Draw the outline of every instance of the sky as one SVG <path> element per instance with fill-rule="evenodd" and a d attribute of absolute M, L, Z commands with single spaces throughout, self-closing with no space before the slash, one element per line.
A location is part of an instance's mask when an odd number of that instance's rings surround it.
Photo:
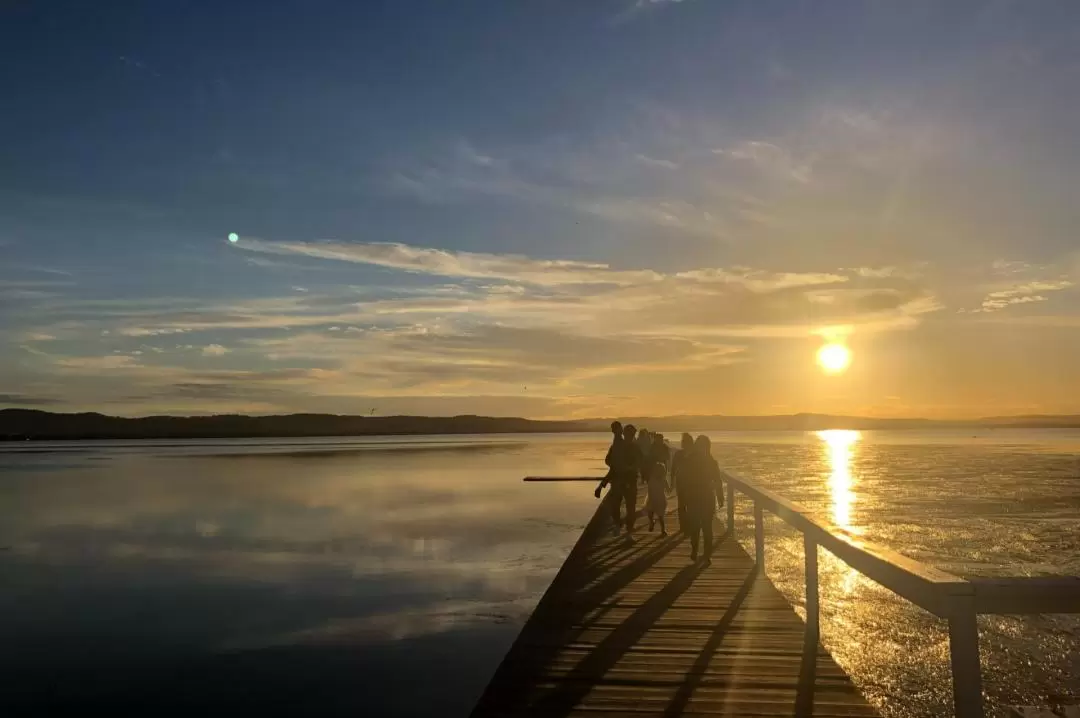
<path fill-rule="evenodd" d="M 0 405 L 124 415 L 299 412 L 516 415 L 541 418 L 625 415 L 830 413 L 947 418 L 1080 411 L 1080 5 L 1070 0 L 1019 2 L 694 0 L 486 1 L 64 2 L 13 1 L 0 11 Z M 852 362 L 845 372 L 824 373 L 814 356 L 828 342 L 847 346 Z"/>

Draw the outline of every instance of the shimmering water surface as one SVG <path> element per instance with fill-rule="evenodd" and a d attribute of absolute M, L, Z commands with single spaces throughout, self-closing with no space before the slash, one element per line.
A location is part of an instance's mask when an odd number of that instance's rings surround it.
<path fill-rule="evenodd" d="M 595 508 L 590 484 L 521 484 L 523 474 L 600 474 L 605 435 L 548 435 L 0 445 L 0 710 L 84 712 L 106 704 L 114 711 L 224 713 L 252 709 L 267 714 L 465 715 Z M 714 433 L 721 465 L 760 482 L 850 530 L 930 564 L 964 575 L 1080 574 L 1080 431 L 993 431 L 972 433 L 931 432 Z M 822 640 L 873 701 L 889 716 L 933 716 L 948 711 L 950 694 L 945 626 L 822 553 Z M 1080 702 L 1080 619 L 1068 616 L 980 618 L 986 690 L 991 704 Z M 802 546 L 800 537 L 775 520 L 768 523 L 768 574 L 802 610 Z M 753 540 L 746 500 L 738 514 L 740 541 Z"/>

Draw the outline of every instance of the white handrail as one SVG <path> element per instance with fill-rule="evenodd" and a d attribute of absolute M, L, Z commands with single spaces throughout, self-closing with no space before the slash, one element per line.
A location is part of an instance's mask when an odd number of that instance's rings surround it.
<path fill-rule="evenodd" d="M 959 718 L 983 718 L 979 639 L 976 615 L 984 614 L 1080 613 L 1080 577 L 1015 577 L 984 579 L 965 579 L 916 561 L 884 547 L 858 538 L 840 527 L 814 517 L 809 510 L 739 476 L 725 472 L 728 531 L 734 532 L 735 496 L 736 489 L 754 501 L 755 538 L 755 558 L 757 570 L 764 571 L 765 561 L 764 510 L 774 514 L 802 533 L 804 539 L 807 628 L 817 637 L 819 630 L 817 546 L 824 547 L 852 568 L 911 602 L 948 621 L 955 715 Z"/>

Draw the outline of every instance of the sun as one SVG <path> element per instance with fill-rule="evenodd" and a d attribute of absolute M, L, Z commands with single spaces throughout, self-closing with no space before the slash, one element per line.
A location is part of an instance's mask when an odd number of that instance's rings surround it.
<path fill-rule="evenodd" d="M 838 343 L 829 343 L 822 346 L 817 353 L 817 362 L 826 373 L 835 374 L 841 373 L 847 369 L 851 361 L 851 351 L 845 346 Z"/>

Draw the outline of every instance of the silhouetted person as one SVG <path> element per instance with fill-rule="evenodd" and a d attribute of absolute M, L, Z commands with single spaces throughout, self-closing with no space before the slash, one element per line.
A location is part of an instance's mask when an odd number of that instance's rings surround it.
<path fill-rule="evenodd" d="M 652 442 L 649 455 L 652 462 L 662 464 L 667 472 L 671 458 L 670 449 L 662 433 L 654 433 L 652 436 Z"/>
<path fill-rule="evenodd" d="M 718 496 L 721 503 L 723 499 L 722 474 L 715 460 L 711 455 L 711 443 L 706 436 L 700 435 L 694 443 L 693 449 L 680 470 L 680 479 L 681 491 L 686 504 L 685 514 L 691 542 L 691 560 L 696 561 L 698 557 L 699 537 L 704 543 L 703 549 L 705 561 L 710 562 L 713 549 L 713 522 Z"/>
<path fill-rule="evenodd" d="M 636 514 L 637 480 L 643 461 L 635 441 L 636 428 L 632 425 L 624 426 L 622 440 L 613 443 L 609 453 L 610 478 L 611 490 L 615 495 L 612 505 L 613 517 L 615 523 L 614 532 L 618 534 L 620 521 L 619 510 L 620 503 L 625 505 L 625 525 L 628 539 L 633 530 Z"/>
<path fill-rule="evenodd" d="M 653 436 L 648 430 L 643 428 L 638 432 L 637 445 L 640 455 L 644 461 L 639 467 L 639 476 L 643 484 L 647 483 L 649 470 L 648 461 L 651 457 L 653 440 Z"/>
<path fill-rule="evenodd" d="M 623 428 L 621 422 L 616 420 L 611 423 L 610 428 L 613 436 L 611 445 L 609 448 L 605 457 L 605 463 L 608 467 L 608 471 L 594 492 L 594 497 L 599 498 L 604 487 L 611 481 L 612 475 L 612 462 L 615 449 L 615 445 L 622 441 L 622 434 Z M 616 526 L 621 522 L 616 520 Z"/>
<path fill-rule="evenodd" d="M 685 503 L 684 493 L 681 488 L 683 471 L 692 453 L 694 445 L 694 438 L 688 433 L 683 433 L 681 439 L 681 448 L 676 451 L 671 461 L 671 484 L 676 493 L 677 501 L 677 508 L 680 525 L 684 533 L 689 533 L 686 522 Z"/>
<path fill-rule="evenodd" d="M 607 474 L 593 494 L 599 499 L 603 486 L 610 484 L 613 495 L 610 505 L 611 514 L 613 521 L 613 533 L 618 534 L 621 525 L 627 524 L 628 532 L 632 529 L 636 505 L 636 479 L 640 460 L 634 440 L 635 429 L 632 425 L 624 429 L 620 421 L 612 421 L 611 428 L 613 439 L 605 458 L 605 463 L 609 469 Z M 627 502 L 627 517 L 622 519 L 620 506 Z M 629 486 L 629 501 L 626 500 Z"/>
<path fill-rule="evenodd" d="M 647 489 L 648 493 L 646 505 L 650 532 L 654 529 L 654 525 L 658 521 L 660 526 L 661 536 L 667 536 L 665 518 L 667 503 L 667 493 L 668 489 L 666 464 L 656 459 L 656 451 L 649 463 Z M 654 448 L 657 443 L 654 436 Z"/>

